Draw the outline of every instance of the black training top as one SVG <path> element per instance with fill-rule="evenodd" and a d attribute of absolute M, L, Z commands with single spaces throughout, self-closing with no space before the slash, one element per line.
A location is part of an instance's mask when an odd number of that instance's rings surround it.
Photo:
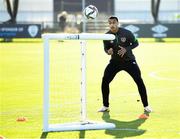
<path fill-rule="evenodd" d="M 114 34 L 115 36 L 115 40 L 105 40 L 103 41 L 104 45 L 104 49 L 107 54 L 107 49 L 113 48 L 113 56 L 112 54 L 111 59 L 118 61 L 128 61 L 135 60 L 135 57 L 132 52 L 132 49 L 138 46 L 138 41 L 130 31 L 123 28 L 119 28 L 118 31 L 119 32 L 113 33 L 110 31 L 109 31 L 105 34 Z M 124 55 L 123 57 L 119 56 L 118 54 L 118 50 L 120 50 L 120 47 L 118 46 L 124 47 L 127 51 Z"/>

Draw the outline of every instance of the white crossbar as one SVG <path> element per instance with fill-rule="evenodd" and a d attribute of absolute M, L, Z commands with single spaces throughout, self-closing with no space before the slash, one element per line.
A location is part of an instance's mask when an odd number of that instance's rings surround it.
<path fill-rule="evenodd" d="M 46 34 L 42 34 L 42 38 L 45 39 L 51 39 L 66 40 L 114 40 L 115 38 L 116 37 L 112 34 L 108 34 L 96 33 L 84 33 L 76 34 L 60 33 L 44 33 Z"/>

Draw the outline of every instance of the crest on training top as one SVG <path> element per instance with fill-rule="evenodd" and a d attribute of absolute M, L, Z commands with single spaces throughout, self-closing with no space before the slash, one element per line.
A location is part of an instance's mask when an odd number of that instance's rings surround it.
<path fill-rule="evenodd" d="M 126 38 L 125 37 L 121 37 L 121 42 L 126 42 Z"/>

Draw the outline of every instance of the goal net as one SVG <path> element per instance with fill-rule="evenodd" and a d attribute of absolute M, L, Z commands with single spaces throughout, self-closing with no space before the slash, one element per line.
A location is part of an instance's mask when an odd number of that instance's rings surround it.
<path fill-rule="evenodd" d="M 80 113 L 81 109 L 80 104 L 80 80 L 81 76 L 80 65 L 80 49 L 77 48 L 79 47 L 75 41 L 75 45 L 70 45 L 70 43 L 66 42 L 65 43 L 67 44 L 63 44 L 60 42 L 51 41 L 50 46 L 51 47 L 49 52 L 50 54 L 50 63 L 49 68 L 50 66 L 49 73 L 50 73 L 49 78 L 49 90 L 50 88 L 49 95 L 49 123 L 53 124 L 70 122 L 77 121 L 80 119 Z"/>
<path fill-rule="evenodd" d="M 104 34 L 104 36 L 101 34 L 56 34 L 43 34 L 44 48 L 44 97 L 43 130 L 44 132 L 53 131 L 83 130 L 94 129 L 100 129 L 113 128 L 116 126 L 111 123 L 93 122 L 87 120 L 86 107 L 86 42 L 83 40 L 94 39 L 112 39 L 115 37 L 112 35 Z M 52 41 L 54 40 L 82 40 L 81 43 L 73 41 L 73 43 L 68 43 L 64 42 L 62 46 L 62 42 Z M 80 44 L 81 48 L 82 49 L 78 49 L 78 48 Z M 75 42 L 74 46 L 72 44 Z"/>

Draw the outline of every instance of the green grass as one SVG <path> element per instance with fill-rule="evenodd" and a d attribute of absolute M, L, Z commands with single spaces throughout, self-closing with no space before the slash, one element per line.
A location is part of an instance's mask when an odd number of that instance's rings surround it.
<path fill-rule="evenodd" d="M 142 75 L 148 91 L 149 101 L 154 111 L 147 120 L 139 120 L 138 117 L 143 111 L 142 103 L 136 100 L 140 99 L 136 86 L 131 78 L 126 72 L 119 72 L 111 84 L 110 105 L 111 113 L 97 113 L 97 110 L 102 106 L 100 89 L 101 83 L 101 79 L 105 68 L 109 60 L 109 56 L 104 53 L 101 41 L 88 41 L 87 52 L 87 93 L 88 103 L 87 105 L 88 119 L 99 121 L 103 121 L 111 122 L 116 124 L 116 129 L 110 130 L 100 130 L 65 132 L 56 132 L 42 133 L 43 111 L 43 48 L 41 40 L 31 42 L 29 39 L 27 44 L 26 40 L 20 41 L 16 41 L 12 43 L 0 43 L 0 129 L 0 135 L 8 139 L 17 138 L 103 138 L 180 138 L 180 90 L 180 54 L 180 43 L 179 39 L 168 39 L 166 43 L 160 43 L 149 40 L 140 39 L 140 46 L 133 50 L 139 65 L 141 69 Z M 60 42 L 52 41 L 51 59 L 53 59 L 51 73 L 51 86 L 56 82 L 61 83 L 63 87 L 56 86 L 51 88 L 51 91 L 66 91 L 71 93 L 62 94 L 61 102 L 67 104 L 67 102 L 74 103 L 78 103 L 79 99 L 80 63 L 80 52 L 79 41 L 70 41 Z M 62 108 L 60 112 L 54 114 L 59 114 L 60 119 L 66 122 L 66 111 Z M 28 122 L 17 122 L 16 119 L 21 116 L 27 118 Z M 75 106 L 71 105 L 67 110 L 74 111 L 79 111 Z M 67 115 L 70 117 L 79 117 L 74 113 Z M 58 71 L 67 73 L 57 75 Z M 64 66 L 68 61 L 72 65 Z M 71 75 L 67 76 L 69 72 Z"/>

